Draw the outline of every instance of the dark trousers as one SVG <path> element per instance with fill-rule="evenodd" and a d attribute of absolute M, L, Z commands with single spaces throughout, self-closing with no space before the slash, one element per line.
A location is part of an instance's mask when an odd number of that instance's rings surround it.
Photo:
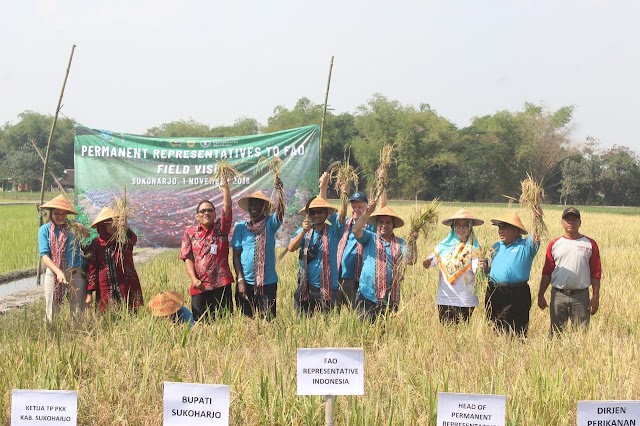
<path fill-rule="evenodd" d="M 221 287 L 192 296 L 191 301 L 192 310 L 194 321 L 198 321 L 202 316 L 207 321 L 217 318 L 221 310 L 226 310 L 230 313 L 233 312 L 232 289 L 230 284 L 225 286 Z"/>
<path fill-rule="evenodd" d="M 271 320 L 276 319 L 276 306 L 277 284 L 278 283 L 263 285 L 263 295 L 255 295 L 255 286 L 247 284 L 245 285 L 246 291 L 246 298 L 241 297 L 238 292 L 236 286 L 236 295 L 235 293 L 236 306 L 242 311 L 244 315 L 249 317 L 254 318 L 258 315 L 263 315 L 266 319 Z"/>
<path fill-rule="evenodd" d="M 529 285 L 527 283 L 510 286 L 495 286 L 490 281 L 485 298 L 485 305 L 487 316 L 494 324 L 496 330 L 504 332 L 512 332 L 520 336 L 526 337 L 528 329 L 529 317 L 529 313 L 531 306 L 531 294 Z"/>
<path fill-rule="evenodd" d="M 474 310 L 474 307 L 463 307 L 443 305 L 438 305 L 439 317 L 441 324 L 448 324 L 453 323 L 457 324 L 461 322 L 468 322 Z"/>
<path fill-rule="evenodd" d="M 368 319 L 371 323 L 375 322 L 378 317 L 383 316 L 390 312 L 395 312 L 399 308 L 396 306 L 392 306 L 385 304 L 378 304 L 377 302 L 373 302 L 363 297 L 359 291 L 356 296 L 356 309 L 359 315 L 363 319 Z"/>
<path fill-rule="evenodd" d="M 321 293 L 321 289 L 310 285 L 309 288 L 309 295 L 308 300 L 304 301 L 300 300 L 300 289 L 297 289 L 294 295 L 294 307 L 299 313 L 310 314 L 317 312 L 327 313 L 334 307 L 335 291 L 332 292 L 332 299 L 329 301 L 325 301 Z"/>

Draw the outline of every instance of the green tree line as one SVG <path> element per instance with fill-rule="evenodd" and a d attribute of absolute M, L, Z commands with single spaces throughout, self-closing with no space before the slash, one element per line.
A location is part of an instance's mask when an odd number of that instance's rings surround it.
<path fill-rule="evenodd" d="M 491 115 L 475 117 L 468 127 L 460 128 L 425 103 L 415 106 L 402 104 L 377 93 L 352 113 L 327 114 L 322 147 L 322 169 L 332 161 L 348 158 L 361 173 L 360 189 L 367 190 L 379 163 L 379 153 L 384 144 L 394 144 L 395 162 L 389 172 L 389 197 L 426 200 L 437 197 L 449 201 L 505 201 L 504 196 L 517 196 L 520 182 L 529 175 L 543 182 L 548 202 L 573 204 L 640 205 L 640 158 L 632 149 L 622 146 L 602 149 L 593 137 L 579 144 L 572 140 L 573 106 L 567 106 L 551 111 L 540 105 L 525 103 L 520 111 L 499 111 Z M 146 135 L 156 137 L 221 137 L 267 133 L 321 122 L 322 105 L 303 97 L 291 108 L 277 106 L 264 125 L 249 117 L 238 118 L 232 125 L 214 127 L 191 120 L 177 120 L 148 129 Z M 42 172 L 42 163 L 32 146 L 31 140 L 44 152 L 53 117 L 26 110 L 15 124 L 7 123 L 0 128 L 0 177 L 39 186 Z M 73 168 L 73 119 L 59 119 L 52 146 L 50 169 L 58 176 L 64 168 Z"/>

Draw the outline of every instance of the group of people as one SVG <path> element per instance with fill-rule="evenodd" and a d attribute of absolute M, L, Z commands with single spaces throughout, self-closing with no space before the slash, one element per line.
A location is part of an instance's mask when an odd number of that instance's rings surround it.
<path fill-rule="evenodd" d="M 398 309 L 405 264 L 415 264 L 418 257 L 415 234 L 406 241 L 394 234 L 405 222 L 386 203 L 386 196 L 370 201 L 364 192 L 355 192 L 343 202 L 339 212 L 326 201 L 329 176 L 326 172 L 320 179 L 319 196 L 312 198 L 300 212 L 305 219 L 288 244 L 288 252 L 298 252 L 297 286 L 294 295 L 294 307 L 301 314 L 323 313 L 344 305 L 357 311 L 361 317 L 373 321 L 380 316 Z M 238 206 L 248 213 L 250 219 L 234 224 L 232 241 L 228 238 L 232 228 L 232 201 L 228 184 L 221 185 L 223 204 L 219 217 L 212 202 L 204 199 L 196 208 L 197 224 L 186 228 L 179 253 L 190 281 L 191 312 L 178 292 L 163 292 L 149 302 L 155 314 L 186 322 L 216 319 L 223 311 L 232 312 L 235 306 L 248 317 L 263 316 L 270 320 L 276 317 L 278 278 L 276 267 L 276 234 L 282 223 L 285 211 L 282 181 L 275 179 L 276 203 L 259 191 L 239 199 Z M 451 229 L 422 263 L 425 268 L 438 267 L 439 276 L 436 302 L 441 323 L 467 322 L 479 302 L 476 290 L 476 274 L 481 269 L 488 277 L 485 305 L 487 316 L 498 330 L 526 336 L 532 299 L 529 283 L 532 264 L 540 246 L 540 236 L 534 231 L 528 234 L 517 213 L 508 213 L 490 222 L 498 228 L 499 240 L 485 256 L 474 230 L 485 222 L 464 208 L 442 222 Z M 85 250 L 85 257 L 79 250 L 78 238 L 88 236 L 89 230 L 78 224 L 73 233 L 66 214 L 77 214 L 67 200 L 60 196 L 41 207 L 51 211 L 51 220 L 39 229 L 40 254 L 47 269 L 45 276 L 46 317 L 49 322 L 69 290 L 72 314 L 77 315 L 94 299 L 101 310 L 124 302 L 133 312 L 143 305 L 142 291 L 133 263 L 132 250 L 137 238 L 133 231 L 127 230 L 127 244 L 114 244 L 114 210 L 104 208 L 90 227 L 97 228 L 98 235 Z M 602 273 L 598 246 L 594 240 L 580 234 L 581 214 L 576 208 L 567 208 L 562 215 L 562 225 L 566 234 L 549 242 L 538 295 L 538 307 L 551 309 L 551 334 L 564 331 L 570 318 L 574 326 L 587 327 L 591 315 L 598 311 L 600 281 Z M 545 291 L 552 285 L 550 305 L 546 302 Z M 229 265 L 230 246 L 235 280 Z M 236 282 L 235 296 L 231 288 Z"/>

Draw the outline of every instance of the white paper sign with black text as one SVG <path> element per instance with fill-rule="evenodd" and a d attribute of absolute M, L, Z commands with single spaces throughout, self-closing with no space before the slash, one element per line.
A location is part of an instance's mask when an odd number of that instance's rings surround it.
<path fill-rule="evenodd" d="M 464 424 L 472 424 L 478 426 L 504 426 L 506 419 L 506 397 L 502 395 L 468 394 L 448 393 L 440 392 L 438 397 L 437 426 L 450 426 Z"/>
<path fill-rule="evenodd" d="M 640 426 L 640 401 L 578 401 L 578 405 L 577 409 L 578 413 L 578 426 L 596 426 L 619 425 Z"/>
<path fill-rule="evenodd" d="M 364 352 L 362 348 L 308 348 L 297 350 L 297 395 L 364 395 Z"/>
<path fill-rule="evenodd" d="M 64 390 L 16 390 L 12 390 L 11 405 L 11 425 L 16 426 L 28 425 L 31 426 L 63 426 L 77 425 L 77 392 Z"/>
<path fill-rule="evenodd" d="M 199 384 L 189 383 L 164 382 L 164 398 L 163 425 L 168 426 L 219 425 L 229 425 L 229 386 L 225 385 Z"/>

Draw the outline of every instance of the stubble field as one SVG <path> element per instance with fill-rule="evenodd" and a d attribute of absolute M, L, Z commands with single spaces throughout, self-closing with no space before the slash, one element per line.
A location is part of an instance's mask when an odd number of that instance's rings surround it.
<path fill-rule="evenodd" d="M 635 209 L 583 208 L 582 232 L 596 240 L 600 247 L 604 271 L 599 312 L 594 316 L 588 333 L 568 333 L 554 340 L 548 337 L 548 311 L 540 311 L 534 304 L 548 238 L 562 234 L 559 218 L 562 207 L 547 207 L 545 213 L 550 232 L 535 260 L 530 282 L 534 294 L 529 337 L 526 341 L 495 333 L 484 317 L 484 307 L 477 308 L 468 325 L 441 327 L 435 304 L 438 271 L 422 269 L 421 262 L 409 268 L 402 286 L 401 312 L 382 323 L 363 323 L 349 310 L 300 319 L 291 308 L 298 257 L 289 253 L 279 264 L 278 317 L 272 324 L 234 314 L 211 325 L 199 324 L 191 330 L 154 319 L 145 308 L 137 317 L 123 313 L 90 317 L 81 324 L 71 324 L 66 308 L 57 324 L 47 328 L 42 320 L 44 306 L 42 301 L 0 317 L 0 341 L 4 352 L 0 360 L 0 424 L 9 424 L 11 389 L 73 389 L 78 391 L 79 425 L 162 425 L 162 385 L 164 381 L 230 384 L 231 393 L 230 423 L 236 425 L 298 425 L 321 424 L 325 421 L 322 397 L 296 397 L 296 349 L 300 347 L 364 347 L 365 356 L 365 396 L 336 397 L 336 425 L 435 425 L 438 392 L 506 394 L 508 425 L 575 425 L 577 400 L 605 399 L 612 400 L 640 399 L 640 272 L 638 238 L 640 219 Z M 138 267 L 146 300 L 163 289 L 178 290 L 188 297 L 186 273 L 174 249 Z M 506 212 L 506 206 L 466 205 L 473 212 L 488 223 L 475 229 L 481 243 L 492 244 L 498 236 L 489 219 Z M 419 240 L 420 260 L 424 259 L 449 228 L 439 225 L 428 240 Z M 35 230 L 28 230 L 28 241 L 15 239 L 1 245 L 3 258 L 10 250 L 31 255 L 17 246 L 35 244 Z M 454 212 L 462 205 L 446 204 L 440 207 L 441 220 Z M 411 206 L 392 204 L 395 210 L 408 220 Z M 2 205 L 0 215 L 5 223 L 8 212 Z M 407 229 L 400 228 L 397 235 L 404 236 Z"/>

